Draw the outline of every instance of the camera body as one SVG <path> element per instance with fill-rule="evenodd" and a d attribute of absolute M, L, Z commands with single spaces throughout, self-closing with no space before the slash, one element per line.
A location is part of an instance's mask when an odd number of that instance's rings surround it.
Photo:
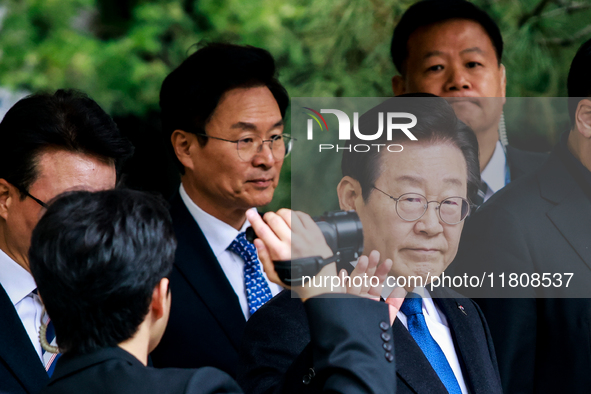
<path fill-rule="evenodd" d="M 302 276 L 313 277 L 325 266 L 333 262 L 337 262 L 337 270 L 344 269 L 350 273 L 353 268 L 349 263 L 357 259 L 363 251 L 363 231 L 360 219 L 355 211 L 331 211 L 313 219 L 320 229 L 328 245 L 334 254 L 330 259 L 324 259 L 320 256 L 314 256 L 288 261 L 274 261 L 276 272 L 283 283 L 292 286 L 299 286 L 303 284 Z M 247 238 L 251 243 L 257 237 L 252 228 L 247 228 L 246 233 Z"/>

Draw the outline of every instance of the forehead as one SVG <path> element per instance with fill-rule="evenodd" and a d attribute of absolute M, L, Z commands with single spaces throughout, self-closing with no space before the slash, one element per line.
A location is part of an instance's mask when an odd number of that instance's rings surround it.
<path fill-rule="evenodd" d="M 269 89 L 265 86 L 258 86 L 256 87 L 231 89 L 223 94 L 219 102 L 210 119 L 210 123 L 233 123 L 238 122 L 253 123 L 269 121 L 277 122 L 281 120 L 281 113 L 279 107 L 275 98 Z"/>
<path fill-rule="evenodd" d="M 441 142 L 428 143 L 415 142 L 405 144 L 402 152 L 395 153 L 384 151 L 380 158 L 380 174 L 375 184 L 388 185 L 392 191 L 402 188 L 411 187 L 421 188 L 427 192 L 436 193 L 450 189 L 458 190 L 466 194 L 467 189 L 467 165 L 461 150 L 449 143 Z M 402 192 L 403 190 L 396 190 Z"/>
<path fill-rule="evenodd" d="M 48 192 L 56 194 L 72 190 L 87 190 L 96 191 L 114 188 L 116 183 L 116 172 L 114 162 L 103 160 L 95 156 L 77 152 L 73 152 L 59 149 L 51 149 L 43 152 L 37 157 L 37 178 L 32 187 L 42 188 Z"/>
<path fill-rule="evenodd" d="M 473 48 L 477 48 L 485 54 L 496 57 L 496 52 L 492 40 L 482 25 L 472 20 L 464 19 L 452 19 L 420 27 L 411 34 L 407 43 L 408 60 L 420 60 L 433 53 L 442 52 L 445 54 L 456 54 Z"/>

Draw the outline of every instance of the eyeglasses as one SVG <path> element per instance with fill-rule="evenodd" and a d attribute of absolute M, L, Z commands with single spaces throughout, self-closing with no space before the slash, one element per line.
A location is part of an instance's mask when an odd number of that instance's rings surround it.
<path fill-rule="evenodd" d="M 273 135 L 269 140 L 263 140 L 260 136 L 254 135 L 249 135 L 237 140 L 230 140 L 212 136 L 202 133 L 195 133 L 197 135 L 218 140 L 235 143 L 237 147 L 237 151 L 239 158 L 243 161 L 251 161 L 256 154 L 260 153 L 263 148 L 264 143 L 268 142 L 274 158 L 277 160 L 281 160 L 288 156 L 291 150 L 294 139 L 289 135 L 285 134 Z"/>
<path fill-rule="evenodd" d="M 46 203 L 30 194 L 25 188 L 17 185 L 13 183 L 13 184 L 20 192 L 24 194 L 28 197 L 30 198 L 41 206 L 46 209 L 48 208 L 48 205 Z"/>
<path fill-rule="evenodd" d="M 374 186 L 372 187 L 396 202 L 396 211 L 399 217 L 405 221 L 415 221 L 420 219 L 426 212 L 430 203 L 438 203 L 437 210 L 440 218 L 445 224 L 454 225 L 460 223 L 467 217 L 470 212 L 470 203 L 465 199 L 461 197 L 448 197 L 440 202 L 436 201 L 428 201 L 426 197 L 417 193 L 406 193 L 397 198 L 395 198 Z"/>

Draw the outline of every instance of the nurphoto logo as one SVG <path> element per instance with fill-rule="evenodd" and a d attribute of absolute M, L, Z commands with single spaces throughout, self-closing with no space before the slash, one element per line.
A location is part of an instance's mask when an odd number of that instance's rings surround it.
<path fill-rule="evenodd" d="M 400 130 L 412 141 L 418 140 L 409 129 L 413 128 L 417 123 L 417 119 L 415 115 L 405 112 L 378 112 L 378 126 L 377 131 L 367 134 L 362 133 L 359 129 L 359 112 L 353 112 L 353 128 L 351 128 L 351 122 L 349 116 L 343 111 L 336 109 L 320 109 L 320 112 L 308 107 L 302 107 L 307 110 L 306 114 L 311 117 L 307 120 L 307 140 L 313 140 L 314 128 L 315 122 L 321 131 L 329 131 L 327 123 L 322 114 L 332 114 L 336 116 L 339 124 L 338 139 L 346 141 L 351 139 L 351 129 L 358 140 L 367 141 L 374 141 L 382 137 L 385 129 L 388 142 L 392 140 L 393 132 Z M 341 146 L 332 144 L 319 144 L 319 152 L 326 150 L 345 150 L 359 152 L 368 152 L 373 145 L 379 152 L 381 147 L 385 147 L 389 152 L 402 152 L 403 146 L 399 144 L 358 144 L 345 146 Z M 409 119 L 410 123 L 396 123 L 402 119 Z"/>

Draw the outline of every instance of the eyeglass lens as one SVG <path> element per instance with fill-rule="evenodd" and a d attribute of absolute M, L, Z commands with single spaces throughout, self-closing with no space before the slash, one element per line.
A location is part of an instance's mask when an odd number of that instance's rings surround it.
<path fill-rule="evenodd" d="M 289 154 L 292 142 L 291 138 L 280 135 L 273 136 L 268 140 L 263 140 L 260 136 L 253 135 L 239 140 L 237 144 L 238 153 L 241 159 L 245 161 L 249 161 L 258 153 L 263 149 L 264 143 L 269 143 L 274 159 L 280 160 L 284 158 Z"/>
<path fill-rule="evenodd" d="M 418 194 L 409 193 L 401 196 L 397 202 L 397 212 L 400 217 L 405 220 L 410 221 L 418 220 L 426 212 L 428 205 L 426 198 Z M 462 221 L 467 215 L 469 211 L 469 205 L 467 201 L 459 197 L 451 197 L 442 201 L 439 207 L 439 216 L 446 224 L 456 224 Z"/>

